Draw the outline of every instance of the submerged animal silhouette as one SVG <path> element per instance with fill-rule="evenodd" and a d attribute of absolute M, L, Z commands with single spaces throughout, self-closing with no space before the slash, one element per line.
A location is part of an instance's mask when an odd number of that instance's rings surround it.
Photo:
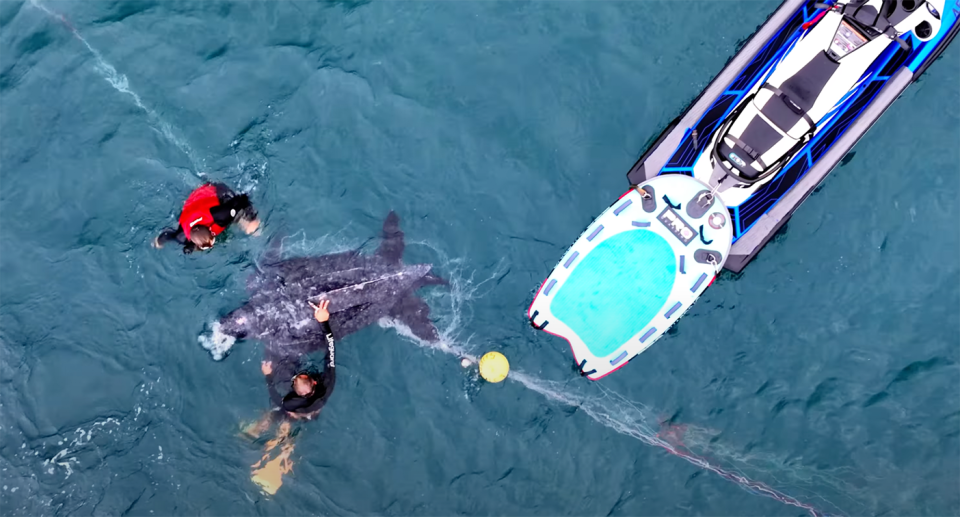
<path fill-rule="evenodd" d="M 336 339 L 340 339 L 384 318 L 395 320 L 406 326 L 418 338 L 431 342 L 439 341 L 438 331 L 430 318 L 430 308 L 415 292 L 423 286 L 448 283 L 431 273 L 432 266 L 428 264 L 404 265 L 401 260 L 405 245 L 403 232 L 399 229 L 399 218 L 392 210 L 383 223 L 382 242 L 374 254 L 366 255 L 357 251 L 310 257 L 297 257 L 266 264 L 248 280 L 249 301 L 220 320 L 217 332 L 237 339 L 250 338 L 262 341 L 272 356 L 296 356 L 315 351 L 325 343 L 309 303 L 324 299 L 330 300 L 330 325 Z"/>

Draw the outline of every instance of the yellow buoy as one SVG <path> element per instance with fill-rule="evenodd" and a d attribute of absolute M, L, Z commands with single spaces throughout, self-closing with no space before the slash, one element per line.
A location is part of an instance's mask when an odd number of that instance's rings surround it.
<path fill-rule="evenodd" d="M 481 377 L 487 381 L 493 383 L 497 383 L 502 381 L 507 377 L 509 370 L 509 363 L 506 357 L 501 353 L 493 351 L 485 354 L 479 361 L 479 369 Z"/>

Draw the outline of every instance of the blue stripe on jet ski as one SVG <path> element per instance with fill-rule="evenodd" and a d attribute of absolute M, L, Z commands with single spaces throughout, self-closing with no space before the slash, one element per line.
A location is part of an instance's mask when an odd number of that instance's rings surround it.
<path fill-rule="evenodd" d="M 734 223 L 734 241 L 742 234 L 740 226 L 740 206 L 735 207 L 732 219 Z"/>

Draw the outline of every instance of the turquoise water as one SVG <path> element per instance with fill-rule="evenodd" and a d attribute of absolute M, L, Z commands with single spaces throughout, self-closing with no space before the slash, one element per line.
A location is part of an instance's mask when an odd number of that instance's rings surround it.
<path fill-rule="evenodd" d="M 620 233 L 605 240 L 576 263 L 572 264 L 574 270 L 558 291 L 550 306 L 551 312 L 579 336 L 595 356 L 602 358 L 613 352 L 649 324 L 665 304 L 672 289 L 676 273 L 676 258 L 670 245 L 658 234 L 645 230 L 633 230 Z"/>
<path fill-rule="evenodd" d="M 800 515 L 808 512 L 748 483 L 761 483 L 823 512 L 857 515 L 957 515 L 960 511 L 959 233 L 960 47 L 956 44 L 869 130 L 848 165 L 837 169 L 741 276 L 722 275 L 667 337 L 600 384 L 576 378 L 566 342 L 530 328 L 524 317 L 535 290 L 571 243 L 627 186 L 624 174 L 646 145 L 697 95 L 777 2 L 43 2 L 3 1 L 0 9 L 0 507 L 10 515 L 452 515 Z M 450 354 L 418 345 L 389 328 L 373 327 L 346 338 L 337 351 L 339 386 L 319 420 L 298 426 L 292 470 L 275 496 L 263 495 L 249 478 L 265 444 L 238 437 L 238 429 L 268 408 L 257 342 L 239 343 L 224 362 L 213 362 L 196 340 L 214 320 L 244 302 L 244 282 L 271 235 L 286 234 L 289 254 L 316 254 L 367 246 L 390 208 L 398 212 L 408 240 L 406 263 L 432 263 L 453 285 L 427 298 L 449 342 L 470 355 L 498 349 L 511 360 L 511 379 L 484 386 Z M 264 237 L 231 236 L 212 253 L 184 257 L 176 249 L 153 250 L 148 243 L 202 178 L 221 179 L 249 192 L 264 220 Z"/>

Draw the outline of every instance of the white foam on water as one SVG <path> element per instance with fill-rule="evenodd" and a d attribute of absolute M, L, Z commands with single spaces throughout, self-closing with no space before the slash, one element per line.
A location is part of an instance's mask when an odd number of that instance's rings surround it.
<path fill-rule="evenodd" d="M 73 515 L 93 502 L 102 500 L 120 472 L 127 472 L 125 458 L 133 457 L 131 452 L 137 450 L 155 422 L 163 422 L 169 415 L 168 405 L 160 402 L 172 393 L 159 385 L 159 375 L 157 381 L 143 380 L 132 403 L 150 418 L 137 421 L 133 409 L 115 417 L 101 417 L 69 429 L 63 429 L 52 435 L 27 437 L 21 432 L 22 444 L 3 459 L 4 481 L 18 485 L 25 492 L 16 506 L 4 505 L 2 515 Z M 136 453 L 140 467 L 156 486 L 170 472 L 157 469 L 160 464 L 168 464 L 169 456 L 156 445 L 159 453 L 145 458 Z M 170 473 L 169 478 L 172 487 L 176 478 Z M 155 394 L 158 390 L 162 393 L 160 399 Z M 155 442 L 157 438 L 155 434 L 149 438 Z"/>
<path fill-rule="evenodd" d="M 414 342 L 422 347 L 438 350 L 461 358 L 468 358 L 473 364 L 478 361 L 477 357 L 469 352 L 463 347 L 453 342 L 442 339 L 437 342 L 430 342 L 422 340 L 415 336 L 410 328 L 401 321 L 391 318 L 384 317 L 378 320 L 378 325 L 386 329 L 393 329 L 400 335 Z"/>
<path fill-rule="evenodd" d="M 242 162 L 237 156 L 237 163 L 236 170 L 240 175 L 237 186 L 240 192 L 252 192 L 256 190 L 259 184 L 260 178 L 266 177 L 267 169 L 267 162 L 265 157 L 260 156 L 256 163 Z"/>
<path fill-rule="evenodd" d="M 139 95 L 131 88 L 128 78 L 123 74 L 118 72 L 114 66 L 104 59 L 103 55 L 86 40 L 73 26 L 69 24 L 64 16 L 56 13 L 46 7 L 37 0 L 30 0 L 32 5 L 66 24 L 73 34 L 88 50 L 95 57 L 95 70 L 118 92 L 128 95 L 133 101 L 135 105 L 145 113 L 156 131 L 179 149 L 190 160 L 196 175 L 202 179 L 205 175 L 202 171 L 202 164 L 195 158 L 195 154 L 192 149 L 183 139 L 179 137 L 173 127 L 159 116 L 156 111 L 146 106 Z"/>
<path fill-rule="evenodd" d="M 315 239 L 307 239 L 305 230 L 301 230 L 282 238 L 279 247 L 280 257 L 307 257 L 339 253 L 356 250 L 361 245 L 361 241 L 345 237 L 352 224 L 348 224 L 333 233 L 324 235 Z"/>
<path fill-rule="evenodd" d="M 213 360 L 218 361 L 222 360 L 227 354 L 236 342 L 236 338 L 221 331 L 221 325 L 219 321 L 216 321 L 211 324 L 211 330 L 210 334 L 202 335 L 198 336 L 198 341 L 202 347 L 210 353 Z"/>
<path fill-rule="evenodd" d="M 504 259 L 497 263 L 486 278 L 476 279 L 474 272 L 466 273 L 463 260 L 458 258 L 450 258 L 439 248 L 426 241 L 406 241 L 407 248 L 414 246 L 422 246 L 431 250 L 438 258 L 432 273 L 445 279 L 450 284 L 446 287 L 441 286 L 425 288 L 417 293 L 434 309 L 433 314 L 438 318 L 437 325 L 441 342 L 449 344 L 460 339 L 462 329 L 472 317 L 470 302 L 486 295 L 492 283 L 503 276 L 507 268 Z M 465 346 L 469 346 L 470 338 L 467 338 Z"/>
<path fill-rule="evenodd" d="M 60 450 L 52 457 L 43 461 L 42 465 L 46 467 L 45 472 L 49 475 L 54 474 L 57 466 L 61 467 L 65 472 L 65 479 L 69 478 L 74 472 L 73 467 L 81 464 L 75 455 L 84 450 L 90 443 L 95 434 L 95 431 L 102 430 L 107 426 L 119 426 L 120 421 L 111 417 L 102 421 L 94 422 L 88 429 L 78 428 L 74 430 L 75 437 L 64 448 Z M 64 446 L 66 440 L 58 440 L 57 446 Z M 112 429 L 109 433 L 113 433 Z"/>

